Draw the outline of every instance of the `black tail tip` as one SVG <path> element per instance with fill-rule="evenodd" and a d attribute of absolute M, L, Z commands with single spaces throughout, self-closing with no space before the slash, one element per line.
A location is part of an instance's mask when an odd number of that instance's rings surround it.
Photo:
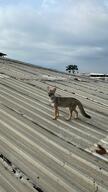
<path fill-rule="evenodd" d="M 87 118 L 91 119 L 91 116 L 86 113 L 85 114 L 84 116 Z"/>
<path fill-rule="evenodd" d="M 91 116 L 87 114 L 87 116 L 86 117 L 90 119 L 91 119 Z"/>

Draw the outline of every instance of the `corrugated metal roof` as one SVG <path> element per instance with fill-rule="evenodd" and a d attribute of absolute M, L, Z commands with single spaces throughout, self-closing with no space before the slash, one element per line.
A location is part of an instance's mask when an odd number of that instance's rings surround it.
<path fill-rule="evenodd" d="M 5 192 L 5 191 L 12 192 L 20 191 L 27 192 L 31 191 L 46 192 L 108 192 L 108 154 L 100 155 L 96 153 L 97 143 L 104 147 L 107 152 L 108 150 L 108 86 L 106 82 L 94 81 L 86 77 L 87 78 L 81 77 L 77 80 L 72 76 L 42 68 L 26 65 L 23 63 L 8 59 L 1 58 L 0 61 L 0 191 Z M 80 115 L 78 120 L 74 119 L 68 122 L 64 118 L 67 114 L 67 110 L 62 108 L 60 109 L 61 115 L 57 121 L 52 120 L 52 109 L 49 103 L 49 99 L 47 93 L 47 85 L 57 85 L 57 93 L 64 96 L 70 96 L 78 98 L 83 104 L 86 110 L 92 117 L 92 119 L 87 119 Z"/>

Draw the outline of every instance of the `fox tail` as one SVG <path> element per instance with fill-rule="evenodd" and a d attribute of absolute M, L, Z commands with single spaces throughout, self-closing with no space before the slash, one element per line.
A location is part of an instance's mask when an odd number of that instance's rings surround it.
<path fill-rule="evenodd" d="M 86 113 L 84 109 L 82 104 L 81 103 L 80 101 L 78 105 L 78 106 L 82 115 L 85 117 L 90 119 L 92 117 Z"/>

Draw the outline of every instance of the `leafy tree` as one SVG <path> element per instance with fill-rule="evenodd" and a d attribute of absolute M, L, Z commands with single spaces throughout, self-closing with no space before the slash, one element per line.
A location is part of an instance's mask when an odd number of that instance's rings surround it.
<path fill-rule="evenodd" d="M 66 67 L 66 72 L 67 70 L 70 74 L 72 72 L 74 75 L 75 71 L 78 71 L 78 69 L 77 65 L 69 65 L 67 66 Z"/>

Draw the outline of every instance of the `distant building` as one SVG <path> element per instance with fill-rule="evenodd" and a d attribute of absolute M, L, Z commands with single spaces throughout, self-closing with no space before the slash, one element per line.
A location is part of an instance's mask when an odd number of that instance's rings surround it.
<path fill-rule="evenodd" d="M 7 55 L 7 54 L 0 52 L 0 57 L 8 56 Z"/>
<path fill-rule="evenodd" d="M 91 73 L 89 74 L 90 78 L 95 79 L 100 79 L 105 80 L 108 76 L 108 74 L 96 73 Z"/>

